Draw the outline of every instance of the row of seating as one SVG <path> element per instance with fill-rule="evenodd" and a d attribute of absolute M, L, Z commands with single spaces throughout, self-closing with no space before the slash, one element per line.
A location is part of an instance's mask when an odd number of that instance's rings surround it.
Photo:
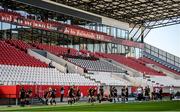
<path fill-rule="evenodd" d="M 114 54 L 99 53 L 95 53 L 97 54 L 103 58 L 108 58 L 116 61 L 127 66 L 136 70 L 147 75 L 154 75 L 165 76 L 165 74 L 161 73 L 150 68 L 145 66 L 145 65 L 136 61 L 136 59 L 130 59 L 125 57 L 125 56 Z"/>
<path fill-rule="evenodd" d="M 111 73 L 103 72 L 94 72 L 94 74 L 87 74 L 85 75 L 91 78 L 91 79 L 95 79 L 97 81 L 101 81 L 99 82 L 103 83 L 107 85 L 114 86 L 131 86 L 133 85 L 129 82 L 123 79 L 119 80 L 121 79 L 117 79 L 113 77 Z"/>
<path fill-rule="evenodd" d="M 90 80 L 79 74 L 73 73 L 62 73 L 57 70 L 53 68 L 32 67 L 20 66 L 4 65 L 0 65 L 0 81 L 4 83 L 13 84 L 23 83 L 24 84 L 30 84 L 47 85 L 97 85 L 94 81 Z"/>
<path fill-rule="evenodd" d="M 35 59 L 35 58 L 30 56 L 24 52 L 19 50 L 12 46 L 8 44 L 4 41 L 0 41 L 0 64 L 12 65 L 25 66 L 41 67 L 47 67 L 48 65 L 46 63 L 42 62 L 39 60 Z"/>
<path fill-rule="evenodd" d="M 149 58 L 143 57 L 142 57 L 137 60 L 140 60 L 147 64 L 153 64 L 159 67 L 171 72 L 176 74 L 180 75 L 180 69 L 179 72 L 175 70 L 168 68 L 168 67 L 161 64 Z"/>
<path fill-rule="evenodd" d="M 172 86 L 179 87 L 180 85 L 180 80 L 177 80 L 172 78 L 168 76 L 152 76 L 147 78 L 143 77 L 132 77 L 136 80 L 135 81 L 141 84 L 152 86 L 161 86 L 168 87 Z"/>
<path fill-rule="evenodd" d="M 96 58 L 103 57 L 116 59 L 116 61 L 118 60 L 118 62 L 122 63 L 122 64 L 124 63 L 129 66 L 132 67 L 137 70 L 142 72 L 143 73 L 150 75 L 160 75 L 162 76 L 166 74 L 160 73 L 150 68 L 146 67 L 144 63 L 139 61 L 139 60 L 132 58 L 126 58 L 123 56 L 118 55 L 118 57 L 113 54 L 110 55 L 112 56 L 107 56 L 111 54 L 99 53 L 98 52 L 98 56 L 96 52 L 95 54 L 90 52 L 89 52 L 85 50 L 80 50 L 81 53 L 87 55 L 92 55 L 98 57 Z M 40 49 L 47 50 L 57 55 L 62 55 L 67 54 L 67 49 L 69 48 L 65 48 L 58 46 L 52 46 L 44 44 L 36 44 L 36 47 Z M 96 66 L 90 65 L 88 69 L 87 63 L 88 64 L 87 62 L 83 64 L 84 63 L 78 63 L 74 61 L 73 63 L 74 63 L 81 66 L 82 67 L 87 69 L 88 70 L 94 70 L 99 71 L 97 70 L 104 71 L 109 71 L 105 68 L 104 70 L 104 68 L 100 69 L 100 68 Z M 72 49 L 69 51 L 73 51 L 75 52 L 70 52 L 71 55 L 78 55 L 78 52 L 76 50 Z M 117 70 L 110 70 L 109 72 L 115 71 L 117 72 Z M 118 72 L 122 72 L 123 71 L 118 71 Z M 72 59 L 74 58 L 70 58 L 68 59 Z M 71 62 L 74 60 L 70 60 Z M 117 59 L 119 59 L 121 60 L 119 60 Z"/>
<path fill-rule="evenodd" d="M 169 63 L 164 61 L 164 60 L 161 59 L 150 54 L 146 52 L 143 52 L 143 57 L 148 58 L 148 59 L 142 60 L 148 63 L 156 64 L 157 65 L 163 68 L 171 71 L 172 72 L 177 73 L 175 74 L 180 74 L 180 68 Z M 151 59 L 153 61 L 150 61 Z M 150 60 L 148 60 L 149 58 Z"/>
<path fill-rule="evenodd" d="M 12 39 L 10 40 L 6 40 L 6 42 L 24 51 L 27 51 L 27 49 L 34 48 L 32 46 L 21 40 Z"/>
<path fill-rule="evenodd" d="M 98 58 L 100 57 L 114 59 L 114 60 L 131 67 L 137 70 L 142 72 L 143 73 L 150 75 L 165 75 L 162 73 L 160 73 L 156 71 L 145 66 L 146 63 L 142 60 L 141 59 L 129 58 L 124 57 L 124 56 L 112 54 L 98 53 L 92 53 L 85 50 L 80 50 L 81 53 L 87 56 L 87 55 L 91 55 L 96 57 Z M 78 56 L 79 52 L 76 50 L 72 48 L 66 48 L 58 46 L 36 43 L 37 44 L 32 44 L 39 49 L 46 50 L 50 52 L 59 56 L 60 55 L 64 55 L 70 53 L 68 54 Z M 6 40 L 6 42 L 11 44 L 20 49 L 25 51 L 29 48 L 33 48 L 30 45 L 20 40 Z M 81 63 L 72 62 L 74 63 L 81 66 L 81 67 L 89 69 L 90 70 L 94 70 L 107 71 L 111 72 L 113 71 L 118 72 L 122 72 L 115 68 L 115 70 L 110 70 L 110 71 L 106 69 L 107 67 L 104 69 L 102 66 L 101 68 L 96 66 L 90 65 L 90 68 L 88 68 L 87 63 L 87 62 L 83 64 Z M 4 55 L 4 59 L 9 59 L 8 58 L 8 56 Z M 3 61 L 3 63 L 7 63 L 9 61 L 5 60 Z M 15 54 L 17 54 L 16 52 Z M 27 65 L 26 63 L 25 65 Z M 112 68 L 114 68 L 113 66 Z"/>
<path fill-rule="evenodd" d="M 167 87 L 168 86 L 172 86 L 172 85 L 176 87 L 179 87 L 180 85 L 180 80 L 177 80 L 172 78 L 168 76 L 157 76 L 149 78 L 150 80 L 160 84 L 162 84 L 162 85 Z"/>
<path fill-rule="evenodd" d="M 118 72 L 120 73 L 125 72 L 125 71 L 121 69 L 116 66 L 114 66 L 114 65 L 104 61 L 98 60 L 92 60 L 80 59 L 72 58 L 68 58 L 68 62 L 69 61 L 84 68 L 89 71 L 97 71 L 112 72 Z"/>
<path fill-rule="evenodd" d="M 67 55 L 65 54 L 72 55 L 77 55 L 78 51 L 76 49 L 70 48 L 61 47 L 61 46 L 50 45 L 44 44 L 36 43 L 32 45 L 39 49 L 48 51 L 58 56 Z"/>

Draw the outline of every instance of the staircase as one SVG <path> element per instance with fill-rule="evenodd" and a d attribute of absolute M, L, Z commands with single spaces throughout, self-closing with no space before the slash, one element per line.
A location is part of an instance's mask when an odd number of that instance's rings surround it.
<path fill-rule="evenodd" d="M 84 77 L 89 79 L 90 80 L 91 80 L 98 84 L 99 85 L 105 85 L 105 83 L 101 83 L 101 82 L 96 80 L 96 79 L 91 77 L 90 75 L 95 74 L 93 73 L 84 73 Z"/>

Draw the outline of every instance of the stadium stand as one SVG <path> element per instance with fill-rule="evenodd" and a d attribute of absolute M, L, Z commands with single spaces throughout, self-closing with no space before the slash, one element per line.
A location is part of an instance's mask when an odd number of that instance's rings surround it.
<path fill-rule="evenodd" d="M 12 46 L 8 44 L 4 41 L 0 41 L 0 64 L 11 65 L 25 66 L 40 67 L 47 67 L 47 64 L 44 63 L 30 56 L 24 52 L 19 50 Z"/>
<path fill-rule="evenodd" d="M 32 45 L 39 49 L 48 51 L 58 56 L 66 55 L 72 55 L 74 55 L 72 56 L 77 55 L 77 50 L 72 48 L 68 48 L 63 47 L 60 46 L 50 45 L 38 43 Z M 70 50 L 70 53 L 68 54 L 68 49 Z"/>
<path fill-rule="evenodd" d="M 7 98 L 14 98 L 13 100 L 18 104 L 20 94 L 20 90 L 23 85 L 26 89 L 31 89 L 33 86 L 33 98 L 41 92 L 41 98 L 44 98 L 44 93 L 52 89 L 55 89 L 57 94 L 56 98 L 61 96 L 60 87 L 65 87 L 65 96 L 69 96 L 71 101 L 73 95 L 68 94 L 68 90 L 71 90 L 70 87 L 80 88 L 83 95 L 96 97 L 96 95 L 90 95 L 92 91 L 91 90 L 89 95 L 90 86 L 97 90 L 97 94 L 99 91 L 99 100 L 107 99 L 107 96 L 102 96 L 100 90 L 103 86 L 105 94 L 109 90 L 110 86 L 117 88 L 118 96 L 121 93 L 122 102 L 124 96 L 122 87 L 127 86 L 127 89 L 149 86 L 153 91 L 154 87 L 158 87 L 167 88 L 168 92 L 171 87 L 177 87 L 177 90 L 180 90 L 180 83 L 179 76 L 175 77 L 176 74 L 180 74 L 180 58 L 173 56 L 165 54 L 157 49 L 153 48 L 153 46 L 149 46 L 144 43 L 144 39 L 151 29 L 159 27 L 162 25 L 168 25 L 165 20 L 163 24 L 159 18 L 167 19 L 171 20 L 173 14 L 174 18 L 178 14 L 177 9 L 168 4 L 178 5 L 174 3 L 178 0 L 170 0 L 169 2 L 155 1 L 146 1 L 140 0 L 136 1 L 130 0 L 127 3 L 116 0 L 102 0 L 101 2 L 88 0 L 43 0 L 37 1 L 9 0 L 2 0 L 0 3 L 0 73 L 0 88 L 3 86 L 3 89 L 0 89 L 0 97 L 3 93 Z M 127 98 L 131 93 L 134 100 L 137 88 L 132 91 L 126 90 L 126 96 Z M 165 14 L 167 4 L 173 10 Z M 174 74 L 168 74 L 170 73 L 161 71 L 160 67 L 174 73 Z M 161 12 L 155 11 L 150 9 L 160 10 L 157 7 L 163 8 Z M 118 10 L 121 5 L 126 11 Z M 144 7 L 148 7 L 148 11 L 140 10 L 138 9 L 147 9 Z M 5 89 L 7 88 L 14 88 L 14 92 L 11 92 L 11 89 Z M 141 7 L 136 8 L 137 4 L 141 4 Z M 159 58 L 163 54 L 164 60 Z M 79 5 L 80 10 L 75 7 Z M 159 66 L 155 68 L 152 64 Z M 10 94 L 14 94 L 14 96 L 10 97 Z M 88 13 L 91 11 L 96 14 Z M 141 17 L 140 13 L 145 14 Z M 174 22 L 178 23 L 178 19 Z M 170 59 L 169 63 L 166 59 Z M 84 7 L 85 4 L 89 7 Z M 104 7 L 103 10 L 98 10 Z M 158 16 L 162 14 L 163 17 Z M 111 94 L 108 98 L 112 97 Z M 151 15 L 147 14 L 151 12 Z M 154 55 L 150 53 L 154 52 Z"/>
<path fill-rule="evenodd" d="M 143 64 L 138 61 L 137 59 L 131 58 L 126 58 L 125 56 L 114 54 L 96 53 L 99 55 L 103 57 L 103 58 L 107 58 L 112 59 L 118 62 L 134 69 L 141 72 L 142 73 L 146 74 L 147 75 L 156 75 L 163 76 L 166 74 L 160 73 L 152 69 L 147 67 Z"/>
<path fill-rule="evenodd" d="M 137 60 L 140 60 L 146 63 L 147 64 L 153 64 L 167 70 L 176 74 L 180 75 L 180 72 L 177 71 L 169 68 L 168 67 L 161 64 L 149 58 L 143 57 L 142 57 Z"/>
<path fill-rule="evenodd" d="M 159 86 L 168 87 L 172 86 L 172 85 L 176 87 L 179 87 L 180 83 L 180 80 L 177 80 L 172 78 L 168 76 L 152 76 L 147 78 L 141 77 L 134 77 L 134 79 L 142 85 L 143 83 L 143 85 L 147 85 L 152 86 L 153 84 L 153 87 Z"/>
<path fill-rule="evenodd" d="M 8 40 L 4 41 L 6 42 L 20 49 L 20 50 L 27 51 L 27 49 L 34 48 L 32 46 L 21 40 L 11 39 L 12 40 Z"/>
<path fill-rule="evenodd" d="M 161 59 L 146 52 L 144 52 L 143 56 L 155 62 L 153 63 L 158 65 L 159 65 L 159 66 L 169 70 L 171 69 L 171 71 L 176 73 L 177 75 L 177 73 L 180 74 L 180 68 L 169 63 Z M 146 60 L 147 62 L 147 59 Z"/>
<path fill-rule="evenodd" d="M 107 85 L 116 86 L 126 86 L 124 85 L 128 86 L 132 86 L 133 85 L 129 82 L 121 78 L 122 79 L 118 78 L 120 79 L 117 79 L 114 77 L 113 76 L 111 73 L 103 72 L 94 72 L 94 74 L 86 74 L 87 77 L 88 75 L 91 79 L 95 79 L 97 81 L 101 81 L 99 82 L 103 83 Z"/>
<path fill-rule="evenodd" d="M 179 87 L 180 85 L 180 80 L 177 80 L 167 76 L 156 76 L 148 78 L 150 79 L 150 80 L 160 84 L 161 85 L 165 86 L 166 87 L 172 86 L 172 85 L 176 87 Z"/>
<path fill-rule="evenodd" d="M 41 85 L 97 85 L 95 82 L 90 80 L 79 74 L 74 73 L 70 73 L 66 74 L 67 73 L 61 73 L 57 70 L 53 68 L 34 67 L 21 66 L 7 65 L 6 65 L 0 65 L 0 69 L 1 73 L 0 77 L 1 81 L 4 85 L 15 85 L 17 84 L 32 85 L 36 84 Z"/>
<path fill-rule="evenodd" d="M 72 58 L 68 58 L 68 62 L 69 61 L 84 68 L 86 68 L 86 70 L 91 71 L 97 71 L 112 72 L 120 72 L 118 73 L 126 72 L 121 69 L 107 62 L 106 62 L 99 60 L 94 60 L 80 59 Z"/>

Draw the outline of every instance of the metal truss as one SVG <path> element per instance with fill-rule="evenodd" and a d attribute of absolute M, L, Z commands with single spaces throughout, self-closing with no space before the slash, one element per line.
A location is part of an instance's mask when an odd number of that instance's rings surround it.
<path fill-rule="evenodd" d="M 116 19 L 122 21 L 135 24 L 141 24 L 142 22 L 146 23 L 159 21 L 159 23 L 160 24 L 154 25 L 148 25 L 147 27 L 151 29 L 175 24 L 179 24 L 179 19 L 170 21 L 168 23 L 164 22 L 160 22 L 162 20 L 175 18 L 173 17 L 179 17 L 180 15 L 180 0 L 50 0 L 56 2 L 70 6 L 87 11 L 88 11 L 104 16 Z"/>

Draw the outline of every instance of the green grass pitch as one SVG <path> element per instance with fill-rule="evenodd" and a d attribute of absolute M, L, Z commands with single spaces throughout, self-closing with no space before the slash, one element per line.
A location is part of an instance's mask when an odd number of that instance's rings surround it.
<path fill-rule="evenodd" d="M 152 102 L 146 102 L 128 103 L 104 103 L 100 104 L 96 103 L 94 105 L 87 103 L 79 103 L 71 105 L 66 104 L 62 104 L 54 106 L 39 106 L 15 107 L 2 107 L 1 106 L 0 111 L 86 111 L 90 112 L 95 111 L 93 112 L 100 111 L 180 111 L 180 101 L 162 101 L 156 102 L 150 101 Z"/>

